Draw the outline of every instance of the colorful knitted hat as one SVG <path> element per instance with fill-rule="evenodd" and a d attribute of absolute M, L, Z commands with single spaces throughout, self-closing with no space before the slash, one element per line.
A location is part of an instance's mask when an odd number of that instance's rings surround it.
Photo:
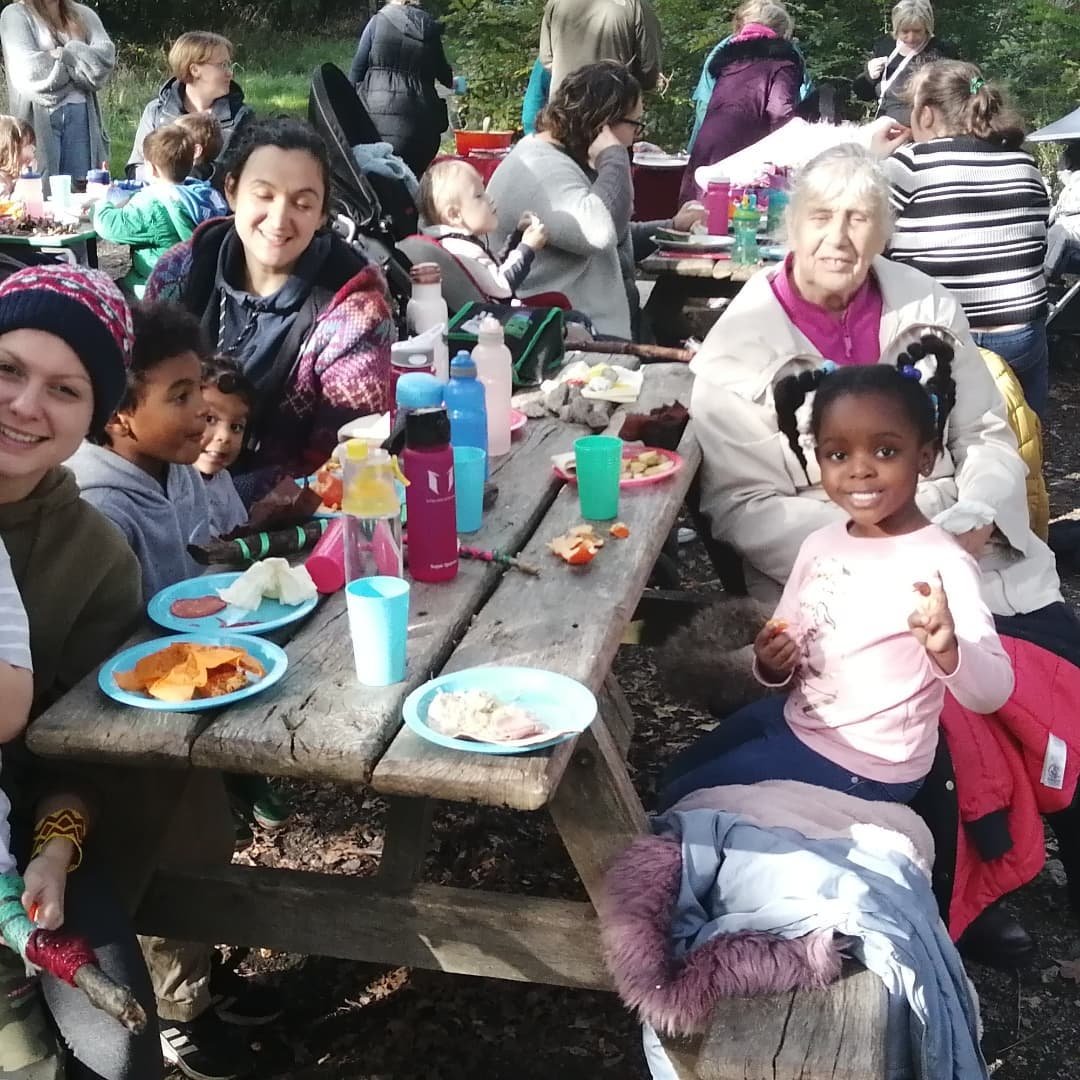
<path fill-rule="evenodd" d="M 120 290 L 104 272 L 67 264 L 24 268 L 0 282 L 0 334 L 19 329 L 34 329 L 48 332 L 60 338 L 79 356 L 91 379 L 94 395 L 94 405 L 91 431 L 101 431 L 123 396 L 133 343 L 133 331 L 130 310 Z"/>

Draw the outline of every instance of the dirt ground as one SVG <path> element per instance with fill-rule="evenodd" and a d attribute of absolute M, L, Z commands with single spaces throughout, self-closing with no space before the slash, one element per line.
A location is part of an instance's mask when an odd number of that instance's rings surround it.
<path fill-rule="evenodd" d="M 597 1080 L 647 1080 L 638 1027 L 614 996 L 327 959 L 256 951 L 248 956 L 240 969 L 279 989 L 289 1006 L 282 1020 L 257 1035 L 258 1076 L 278 1080 Z M 975 967 L 970 971 L 982 1000 L 986 1055 L 996 1080 L 1073 1080 L 1080 1034 L 1080 928 L 1066 908 L 1061 865 L 1052 857 L 1040 877 L 1012 897 L 1009 907 L 1038 939 L 1039 955 L 1033 966 L 1018 977 Z M 541 896 L 583 898 L 582 888 L 545 815 L 441 805 L 425 875 L 433 882 L 496 891 L 525 891 Z M 294 802 L 295 819 L 276 836 L 260 833 L 238 862 L 363 876 L 374 872 L 381 851 L 384 804 L 369 791 L 290 783 L 282 785 Z M 657 684 L 650 648 L 623 646 L 615 668 L 639 721 L 629 759 L 635 783 L 649 807 L 657 774 L 672 754 L 712 725 L 709 718 L 670 701 Z M 1047 475 L 1054 517 L 1080 517 L 1080 368 L 1057 369 L 1047 428 Z M 686 585 L 696 588 L 717 588 L 699 544 L 682 548 Z M 117 277 L 126 270 L 124 254 L 103 244 L 102 265 Z M 1080 603 L 1080 569 L 1061 569 L 1067 599 Z"/>

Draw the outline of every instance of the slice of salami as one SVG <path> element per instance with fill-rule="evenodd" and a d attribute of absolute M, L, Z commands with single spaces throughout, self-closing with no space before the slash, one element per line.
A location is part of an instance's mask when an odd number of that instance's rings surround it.
<path fill-rule="evenodd" d="M 192 619 L 203 618 L 214 615 L 225 609 L 228 605 L 218 597 L 208 595 L 206 596 L 176 600 L 170 606 L 170 613 L 177 618 Z"/>

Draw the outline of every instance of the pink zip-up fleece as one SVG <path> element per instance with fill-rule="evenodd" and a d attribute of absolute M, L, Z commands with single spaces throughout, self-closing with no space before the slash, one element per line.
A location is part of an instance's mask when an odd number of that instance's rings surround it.
<path fill-rule="evenodd" d="M 882 293 L 872 272 L 856 292 L 843 312 L 838 314 L 807 300 L 798 292 L 792 277 L 792 254 L 788 254 L 783 264 L 769 279 L 772 291 L 791 321 L 811 342 L 823 357 L 841 365 L 863 365 L 877 363 L 880 358 L 879 330 L 883 307 Z"/>

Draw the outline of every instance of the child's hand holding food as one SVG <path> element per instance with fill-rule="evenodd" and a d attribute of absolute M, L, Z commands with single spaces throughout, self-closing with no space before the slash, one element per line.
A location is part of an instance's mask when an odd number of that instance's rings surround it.
<path fill-rule="evenodd" d="M 525 227 L 521 241 L 535 252 L 545 247 L 548 242 L 548 231 L 545 225 L 535 215 L 531 215 L 531 222 Z"/>
<path fill-rule="evenodd" d="M 916 606 L 908 620 L 910 630 L 944 674 L 952 674 L 959 665 L 959 654 L 953 618 L 940 574 L 935 572 L 931 582 L 915 582 Z"/>
<path fill-rule="evenodd" d="M 759 674 L 764 681 L 779 684 L 785 682 L 796 668 L 799 656 L 798 644 L 787 632 L 787 623 L 782 620 L 772 619 L 760 631 L 754 643 L 754 650 Z"/>

